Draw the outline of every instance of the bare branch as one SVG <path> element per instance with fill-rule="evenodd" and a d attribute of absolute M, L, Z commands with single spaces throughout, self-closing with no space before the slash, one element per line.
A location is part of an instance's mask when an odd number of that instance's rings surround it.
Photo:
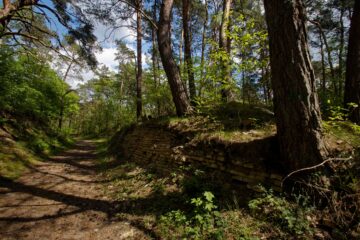
<path fill-rule="evenodd" d="M 141 9 L 136 6 L 133 4 L 125 0 L 118 0 L 117 4 L 119 2 L 120 2 L 124 3 L 128 5 L 132 8 L 135 9 L 135 10 L 140 12 L 150 23 L 157 31 L 158 28 L 157 23 Z M 115 4 L 114 5 L 115 7 Z"/>
<path fill-rule="evenodd" d="M 335 161 L 348 161 L 352 159 L 352 157 L 347 157 L 349 158 L 329 158 L 319 164 L 310 167 L 299 169 L 290 173 L 282 180 L 281 187 L 283 187 L 284 182 L 293 175 L 300 172 L 308 171 L 313 170 L 320 167 L 324 165 L 328 162 Z"/>

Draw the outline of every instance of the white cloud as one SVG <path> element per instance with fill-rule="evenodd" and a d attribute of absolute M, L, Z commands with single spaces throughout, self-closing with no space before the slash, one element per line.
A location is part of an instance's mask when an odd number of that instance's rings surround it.
<path fill-rule="evenodd" d="M 104 47 L 111 47 L 115 46 L 115 40 L 123 40 L 127 42 L 134 42 L 136 39 L 136 35 L 135 31 L 127 27 L 120 27 L 115 29 L 111 27 L 106 26 L 100 23 L 95 23 L 94 35 L 97 37 L 99 43 Z M 127 24 L 126 20 L 124 22 L 119 25 L 127 25 Z"/>
<path fill-rule="evenodd" d="M 113 48 L 104 48 L 102 52 L 98 53 L 95 54 L 98 61 L 101 65 L 103 65 L 107 66 L 110 70 L 115 71 L 117 66 L 117 62 L 115 59 L 116 49 L 115 47 Z"/>

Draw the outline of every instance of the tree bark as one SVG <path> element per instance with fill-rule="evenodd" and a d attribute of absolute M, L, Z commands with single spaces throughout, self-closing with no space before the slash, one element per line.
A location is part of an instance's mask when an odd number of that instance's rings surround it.
<path fill-rule="evenodd" d="M 158 73 L 157 69 L 158 63 L 158 59 L 156 45 L 156 30 L 154 26 L 150 26 L 152 27 L 152 63 L 153 73 L 154 83 L 156 88 L 160 85 Z M 157 1 L 155 0 L 153 6 L 153 19 L 156 19 L 157 17 Z M 159 99 L 156 100 L 157 110 L 157 115 L 159 118 L 160 114 L 160 108 L 161 108 Z"/>
<path fill-rule="evenodd" d="M 345 87 L 344 102 L 345 108 L 349 108 L 349 103 L 354 103 L 358 105 L 356 108 L 351 108 L 350 115 L 350 120 L 360 125 L 360 39 L 360 1 L 358 0 L 355 3 L 353 14 L 351 19 L 351 23 L 349 33 L 349 40 L 347 57 L 346 66 L 346 76 Z"/>
<path fill-rule="evenodd" d="M 307 41 L 308 41 L 305 23 L 306 19 L 302 0 L 264 0 L 269 36 L 270 58 L 272 77 L 272 83 L 274 95 L 274 109 L 276 117 L 277 131 L 282 159 L 285 164 L 284 167 L 290 171 L 320 163 L 327 154 L 327 150 L 323 139 L 320 110 L 316 92 L 314 71 L 311 64 Z"/>
<path fill-rule="evenodd" d="M 185 49 L 184 53 L 187 72 L 188 78 L 189 90 L 191 103 L 194 104 L 194 103 L 196 96 L 196 91 L 193 67 L 191 48 L 191 43 L 190 32 L 191 30 L 189 26 L 190 20 L 190 10 L 191 8 L 190 3 L 191 5 L 190 0 L 183 0 L 182 2 L 183 24 Z"/>
<path fill-rule="evenodd" d="M 340 40 L 339 53 L 338 60 L 339 64 L 338 77 L 338 91 L 337 95 L 340 99 L 343 91 L 343 67 L 344 66 L 343 61 L 343 56 L 345 41 L 345 30 L 343 18 L 345 11 L 345 10 L 342 2 L 341 6 L 340 15 L 339 23 L 340 21 Z"/>
<path fill-rule="evenodd" d="M 201 98 L 202 88 L 204 86 L 202 86 L 205 80 L 204 79 L 205 71 L 204 66 L 205 56 L 206 38 L 206 33 L 208 18 L 208 2 L 209 1 L 205 0 L 205 17 L 203 25 L 202 38 L 201 58 L 200 66 L 201 72 L 200 80 L 199 95 Z"/>
<path fill-rule="evenodd" d="M 137 12 L 136 10 L 137 18 L 137 64 L 136 85 L 136 92 L 137 99 L 136 97 L 137 121 L 141 120 L 142 112 L 142 13 L 141 15 L 142 7 L 142 0 L 137 0 L 136 5 L 137 3 Z"/>
<path fill-rule="evenodd" d="M 228 30 L 229 26 L 229 21 L 230 11 L 232 0 L 224 0 L 223 5 L 223 11 L 222 20 L 220 28 L 219 45 L 220 50 L 225 52 L 229 56 L 227 57 L 222 59 L 221 63 L 222 73 L 223 83 L 222 81 L 223 86 L 222 93 L 221 93 L 223 102 L 224 101 L 231 101 L 232 99 L 232 93 L 230 88 L 231 78 L 231 68 L 229 52 L 229 41 L 226 32 Z"/>
<path fill-rule="evenodd" d="M 172 93 L 173 101 L 175 105 L 177 114 L 178 116 L 182 116 L 191 111 L 191 107 L 189 101 L 186 91 L 181 81 L 179 69 L 174 60 L 171 45 L 170 31 L 171 15 L 174 0 L 164 0 L 161 6 L 159 23 L 158 24 L 158 30 L 157 34 L 158 38 L 158 45 L 161 58 L 162 62 L 170 87 Z"/>
<path fill-rule="evenodd" d="M 320 46 L 321 63 L 322 69 L 322 74 L 321 89 L 323 101 L 325 99 L 326 95 L 326 74 L 325 63 L 324 46 L 324 42 L 322 38 L 322 34 L 320 33 L 319 32 Z"/>

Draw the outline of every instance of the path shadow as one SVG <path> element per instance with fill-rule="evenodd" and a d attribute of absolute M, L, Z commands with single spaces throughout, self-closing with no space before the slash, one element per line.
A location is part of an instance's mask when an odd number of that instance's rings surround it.
<path fill-rule="evenodd" d="M 28 168 L 35 172 L 42 173 L 40 174 L 48 175 L 60 178 L 64 180 L 73 182 L 88 183 L 105 183 L 113 181 L 111 180 L 113 179 L 101 180 L 93 180 L 95 181 L 89 180 L 83 180 L 70 178 L 59 174 L 52 173 L 45 171 L 43 171 L 39 169 L 32 166 L 28 166 Z"/>
<path fill-rule="evenodd" d="M 140 221 L 118 218 L 116 214 L 124 213 L 139 216 L 153 214 L 157 217 L 171 210 L 175 209 L 183 200 L 179 193 L 165 195 L 159 194 L 153 194 L 146 198 L 142 198 L 119 201 L 110 201 L 88 198 L 81 197 L 40 188 L 36 186 L 31 186 L 8 179 L 0 176 L 0 186 L 9 189 L 9 192 L 17 192 L 26 193 L 34 197 L 40 197 L 46 199 L 51 200 L 65 204 L 69 206 L 76 207 L 76 209 L 69 212 L 61 212 L 51 215 L 46 215 L 39 217 L 0 217 L 0 221 L 11 223 L 31 222 L 49 219 L 54 219 L 75 214 L 78 214 L 89 210 L 101 212 L 105 213 L 108 220 L 114 220 L 119 221 L 123 220 L 128 222 L 134 227 L 142 231 L 154 239 L 160 239 L 153 230 L 148 228 Z M 5 207 L 9 208 L 16 208 L 24 205 L 14 205 Z"/>

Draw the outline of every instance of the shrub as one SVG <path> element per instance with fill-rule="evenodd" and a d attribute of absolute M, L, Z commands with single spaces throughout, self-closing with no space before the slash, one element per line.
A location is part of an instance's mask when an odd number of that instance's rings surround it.
<path fill-rule="evenodd" d="M 191 211 L 187 212 L 180 210 L 175 210 L 168 213 L 160 217 L 160 223 L 163 227 L 162 231 L 166 233 L 172 230 L 172 236 L 177 237 L 193 239 L 222 239 L 223 234 L 220 227 L 219 229 L 218 227 L 221 222 L 219 217 L 219 213 L 216 209 L 218 208 L 214 203 L 214 195 L 210 192 L 204 192 L 202 196 L 197 198 L 192 198 L 190 201 L 191 207 Z"/>
<path fill-rule="evenodd" d="M 248 204 L 252 214 L 256 217 L 266 221 L 270 221 L 277 225 L 285 231 L 298 236 L 302 236 L 311 234 L 312 232 L 310 216 L 311 209 L 304 206 L 287 201 L 284 197 L 275 196 L 272 191 L 265 191 L 262 197 L 252 200 Z"/>

